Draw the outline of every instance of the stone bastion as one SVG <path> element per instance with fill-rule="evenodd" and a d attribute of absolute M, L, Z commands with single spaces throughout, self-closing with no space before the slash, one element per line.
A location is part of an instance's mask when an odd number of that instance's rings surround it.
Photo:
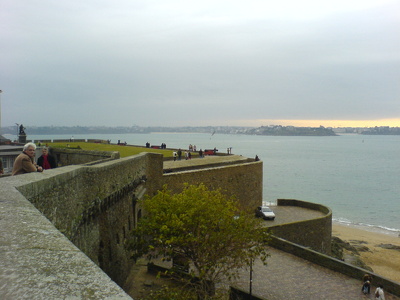
<path fill-rule="evenodd" d="M 43 172 L 0 178 L 0 207 L 1 211 L 0 224 L 1 228 L 0 243 L 0 299 L 55 299 L 59 298 L 94 299 L 131 299 L 121 288 L 134 263 L 125 247 L 125 243 L 129 232 L 143 213 L 138 201 L 146 195 L 153 195 L 165 184 L 175 192 L 179 192 L 185 183 L 194 184 L 203 182 L 210 188 L 221 188 L 226 194 L 235 196 L 239 202 L 249 207 L 255 207 L 262 204 L 262 161 L 240 159 L 235 163 L 214 163 L 212 166 L 182 170 L 170 170 L 165 174 L 162 154 L 146 153 L 120 159 L 112 152 L 109 157 L 93 158 L 94 162 L 87 164 L 74 164 L 73 155 L 69 154 L 70 165 Z M 321 239 L 314 238 L 309 246 L 318 251 L 327 250 L 326 245 L 322 246 Z M 329 237 L 329 230 L 324 230 L 324 243 Z M 329 220 L 318 223 L 330 224 Z M 283 235 L 288 232 L 280 228 Z M 313 235 L 318 235 L 317 229 Z"/>

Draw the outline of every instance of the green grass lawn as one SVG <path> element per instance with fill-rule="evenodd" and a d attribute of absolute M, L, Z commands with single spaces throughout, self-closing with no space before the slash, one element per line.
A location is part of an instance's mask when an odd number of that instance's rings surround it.
<path fill-rule="evenodd" d="M 107 151 L 118 151 L 120 154 L 120 158 L 135 155 L 144 152 L 149 152 L 162 154 L 166 157 L 172 157 L 172 150 L 165 150 L 148 148 L 142 147 L 126 146 L 111 144 L 94 143 L 82 142 L 58 142 L 54 143 L 47 143 L 49 147 L 58 148 L 68 148 L 67 143 L 71 149 L 79 147 L 84 150 Z"/>

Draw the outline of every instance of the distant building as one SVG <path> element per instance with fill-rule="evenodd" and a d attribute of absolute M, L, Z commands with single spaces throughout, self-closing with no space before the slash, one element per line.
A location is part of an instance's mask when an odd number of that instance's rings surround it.
<path fill-rule="evenodd" d="M 4 174 L 6 174 L 11 173 L 16 157 L 22 152 L 23 146 L 21 145 L 0 145 L 0 159 L 2 160 L 3 164 L 3 168 Z"/>
<path fill-rule="evenodd" d="M 10 140 L 1 135 L 0 136 L 0 145 L 3 144 L 10 143 Z"/>

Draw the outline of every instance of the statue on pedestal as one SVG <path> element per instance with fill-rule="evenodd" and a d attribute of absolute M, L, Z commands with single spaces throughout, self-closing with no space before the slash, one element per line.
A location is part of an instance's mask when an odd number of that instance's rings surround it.
<path fill-rule="evenodd" d="M 18 139 L 19 143 L 26 143 L 26 134 L 24 130 L 25 130 L 25 127 L 23 127 L 22 123 L 19 127 L 19 132 Z"/>

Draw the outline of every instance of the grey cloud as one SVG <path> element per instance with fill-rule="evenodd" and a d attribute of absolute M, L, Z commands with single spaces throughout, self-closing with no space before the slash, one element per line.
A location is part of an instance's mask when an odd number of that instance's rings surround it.
<path fill-rule="evenodd" d="M 7 25 L 7 29 L 0 29 L 0 37 L 4 42 L 0 47 L 1 60 L 2 118 L 3 125 L 23 122 L 33 124 L 88 125 L 152 125 L 164 125 L 187 122 L 191 124 L 239 119 L 328 119 L 393 118 L 399 116 L 400 108 L 396 103 L 400 94 L 398 82 L 400 75 L 400 27 L 394 12 L 399 6 L 395 3 L 365 11 L 355 11 L 306 20 L 292 19 L 236 17 L 229 10 L 226 15 L 204 8 L 187 15 L 165 10 L 165 2 L 151 1 L 148 5 L 137 1 L 116 3 L 102 1 L 93 6 L 84 1 L 64 3 L 48 1 L 40 5 L 25 1 L 20 2 L 6 1 L 5 9 L 0 15 Z M 29 107 L 30 113 L 21 113 L 22 107 Z M 44 113 L 46 117 L 37 119 Z"/>

